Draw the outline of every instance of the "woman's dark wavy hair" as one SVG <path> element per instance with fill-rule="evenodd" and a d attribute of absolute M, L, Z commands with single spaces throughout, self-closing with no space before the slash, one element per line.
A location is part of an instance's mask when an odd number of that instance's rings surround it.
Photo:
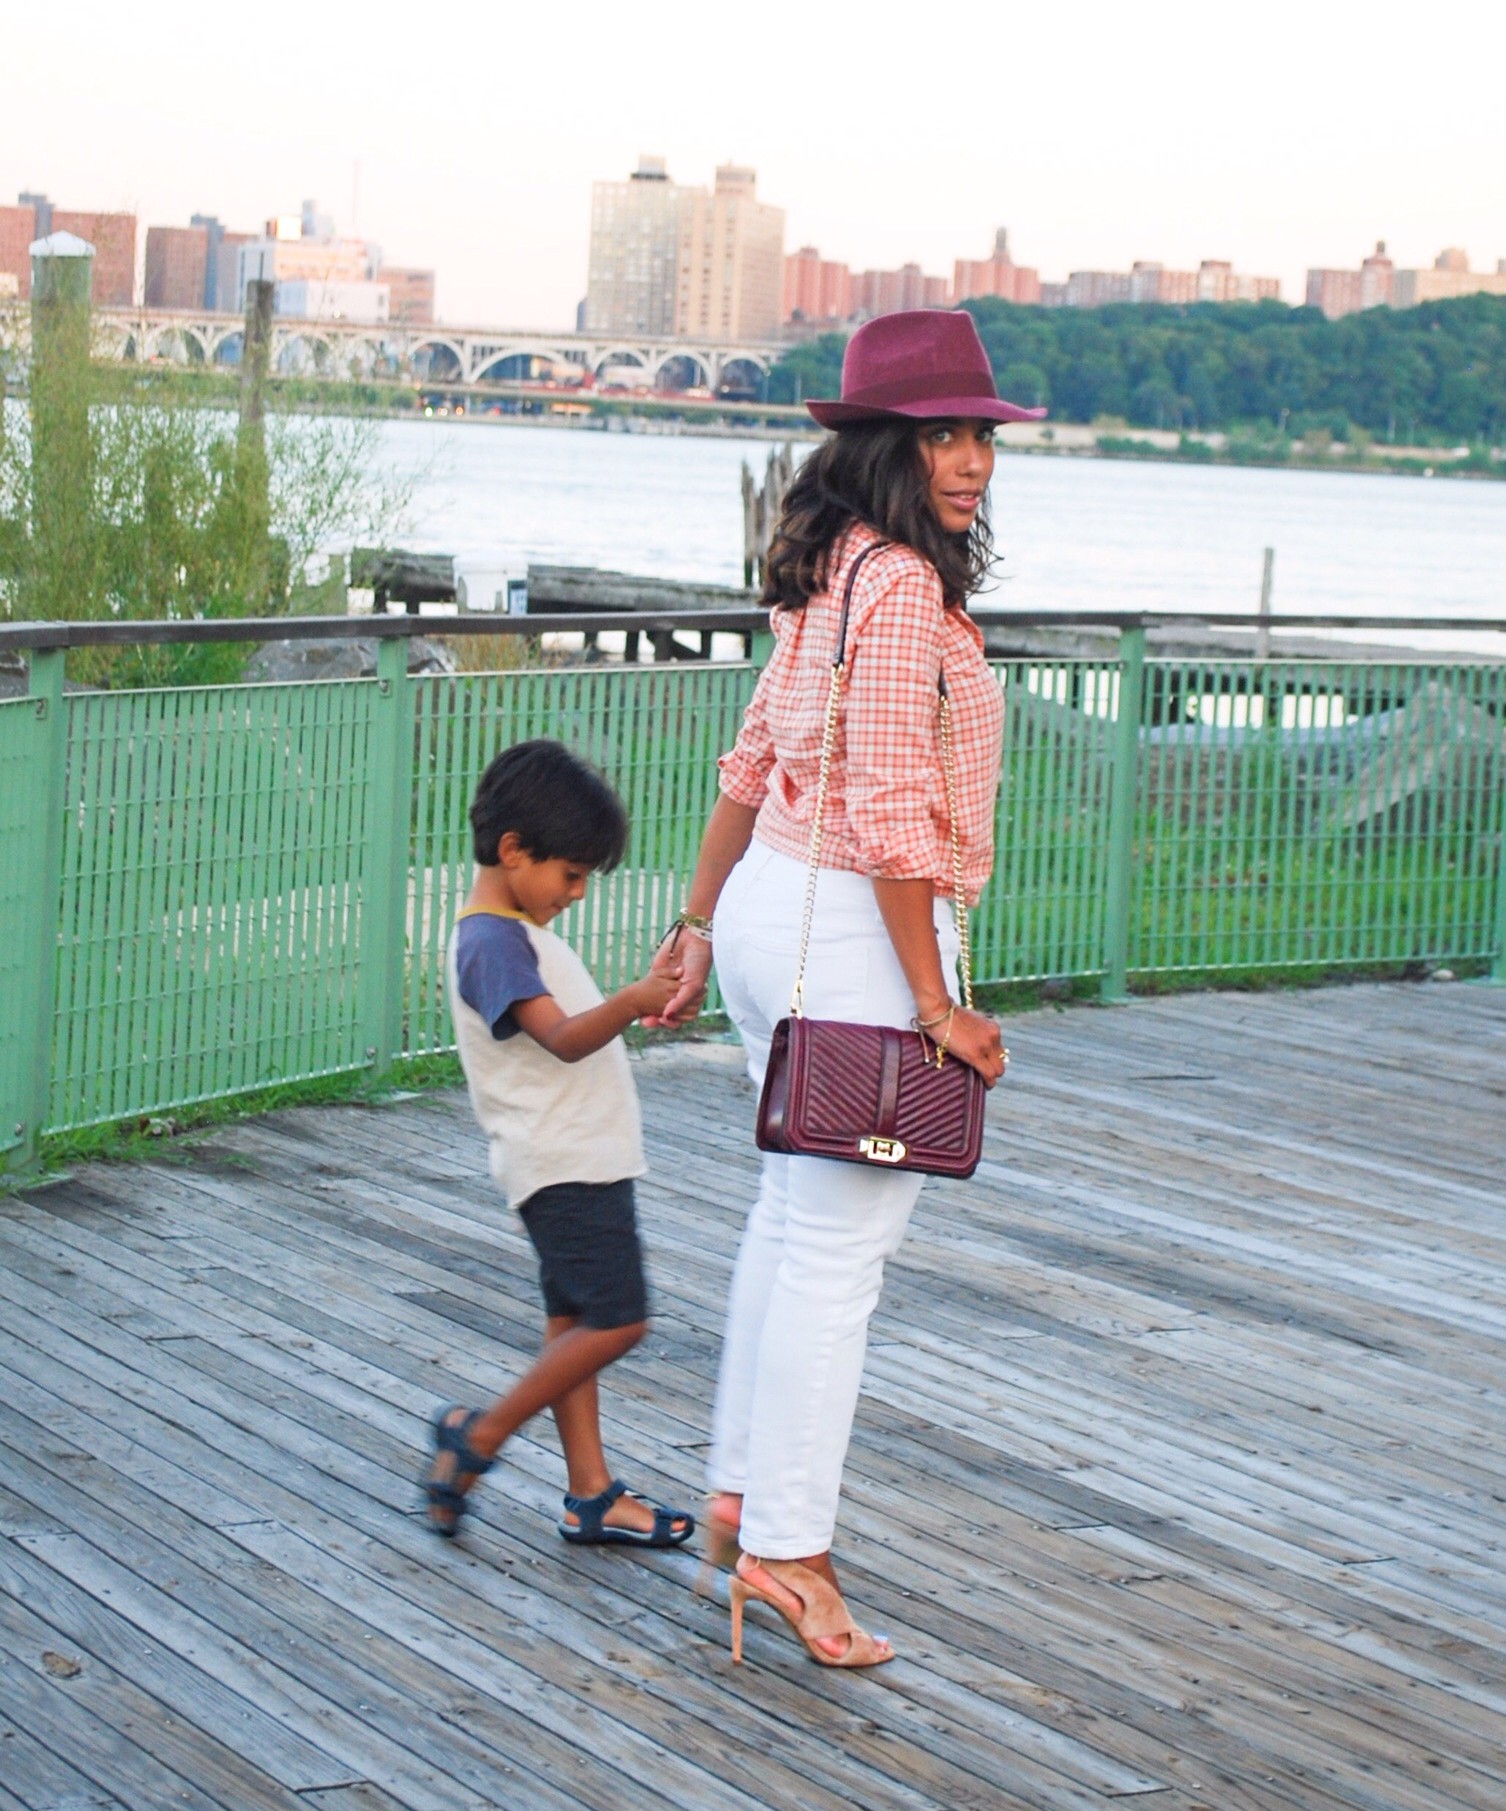
<path fill-rule="evenodd" d="M 766 563 L 762 602 L 796 610 L 825 587 L 827 554 L 835 541 L 854 521 L 864 522 L 886 538 L 911 548 L 936 568 L 947 605 L 960 604 L 980 587 L 992 564 L 993 548 L 985 497 L 967 533 L 946 533 L 935 516 L 927 497 L 927 479 L 919 448 L 926 421 L 885 419 L 842 425 L 807 457 L 792 479 Z"/>

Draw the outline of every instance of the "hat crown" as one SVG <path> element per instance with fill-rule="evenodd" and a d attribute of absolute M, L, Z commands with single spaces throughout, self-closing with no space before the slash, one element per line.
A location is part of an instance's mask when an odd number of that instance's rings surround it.
<path fill-rule="evenodd" d="M 851 338 L 844 353 L 841 401 L 879 407 L 910 403 L 927 396 L 976 396 L 981 399 L 998 400 L 989 360 L 970 314 L 952 311 L 922 310 L 883 315 L 863 325 Z"/>

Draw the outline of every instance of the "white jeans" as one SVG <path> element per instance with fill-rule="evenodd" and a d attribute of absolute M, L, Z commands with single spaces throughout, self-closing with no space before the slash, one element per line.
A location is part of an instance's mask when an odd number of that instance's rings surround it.
<path fill-rule="evenodd" d="M 899 1247 L 921 1187 L 921 1176 L 820 1159 L 763 1154 L 760 1190 L 746 1225 L 734 1271 L 714 1412 L 708 1479 L 711 1490 L 743 1494 L 741 1545 L 760 1557 L 788 1560 L 825 1552 L 833 1540 L 842 1473 L 864 1364 L 868 1321 L 880 1295 L 885 1262 Z M 716 909 L 716 963 L 721 990 L 745 1048 L 750 1078 L 761 1089 L 774 1024 L 787 1013 L 796 964 L 807 868 L 755 840 L 726 883 Z M 853 872 L 820 870 L 802 1003 L 808 1016 L 906 1026 L 916 1008 L 874 899 L 872 881 Z M 938 900 L 936 919 L 945 974 L 954 973 L 957 950 L 950 906 Z"/>

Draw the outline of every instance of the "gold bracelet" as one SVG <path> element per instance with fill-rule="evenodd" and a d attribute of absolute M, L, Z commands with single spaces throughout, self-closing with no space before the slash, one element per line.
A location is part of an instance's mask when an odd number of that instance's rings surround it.
<path fill-rule="evenodd" d="M 956 1007 L 954 1004 L 947 1016 L 945 1028 L 937 1044 L 936 1066 L 938 1070 L 942 1068 L 947 1054 L 953 1019 L 955 1015 Z"/>
<path fill-rule="evenodd" d="M 926 1030 L 948 1018 L 956 1009 L 955 1004 L 949 1000 L 946 1008 L 929 1018 L 912 1017 L 911 1023 L 914 1030 L 921 1031 Z"/>
<path fill-rule="evenodd" d="M 669 925 L 660 941 L 669 943 L 671 954 L 677 946 L 681 935 L 687 933 L 699 940 L 710 944 L 712 940 L 712 924 L 710 919 L 697 914 L 680 914 Z"/>

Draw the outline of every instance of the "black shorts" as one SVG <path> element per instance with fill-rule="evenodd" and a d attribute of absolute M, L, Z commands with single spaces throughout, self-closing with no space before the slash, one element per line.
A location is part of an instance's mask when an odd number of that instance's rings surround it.
<path fill-rule="evenodd" d="M 570 1316 L 594 1330 L 609 1330 L 647 1320 L 648 1306 L 642 1254 L 636 1226 L 633 1180 L 626 1179 L 604 1184 L 575 1182 L 546 1186 L 530 1196 L 520 1209 L 521 1219 L 539 1257 L 541 1284 L 546 1312 L 551 1317 Z"/>

